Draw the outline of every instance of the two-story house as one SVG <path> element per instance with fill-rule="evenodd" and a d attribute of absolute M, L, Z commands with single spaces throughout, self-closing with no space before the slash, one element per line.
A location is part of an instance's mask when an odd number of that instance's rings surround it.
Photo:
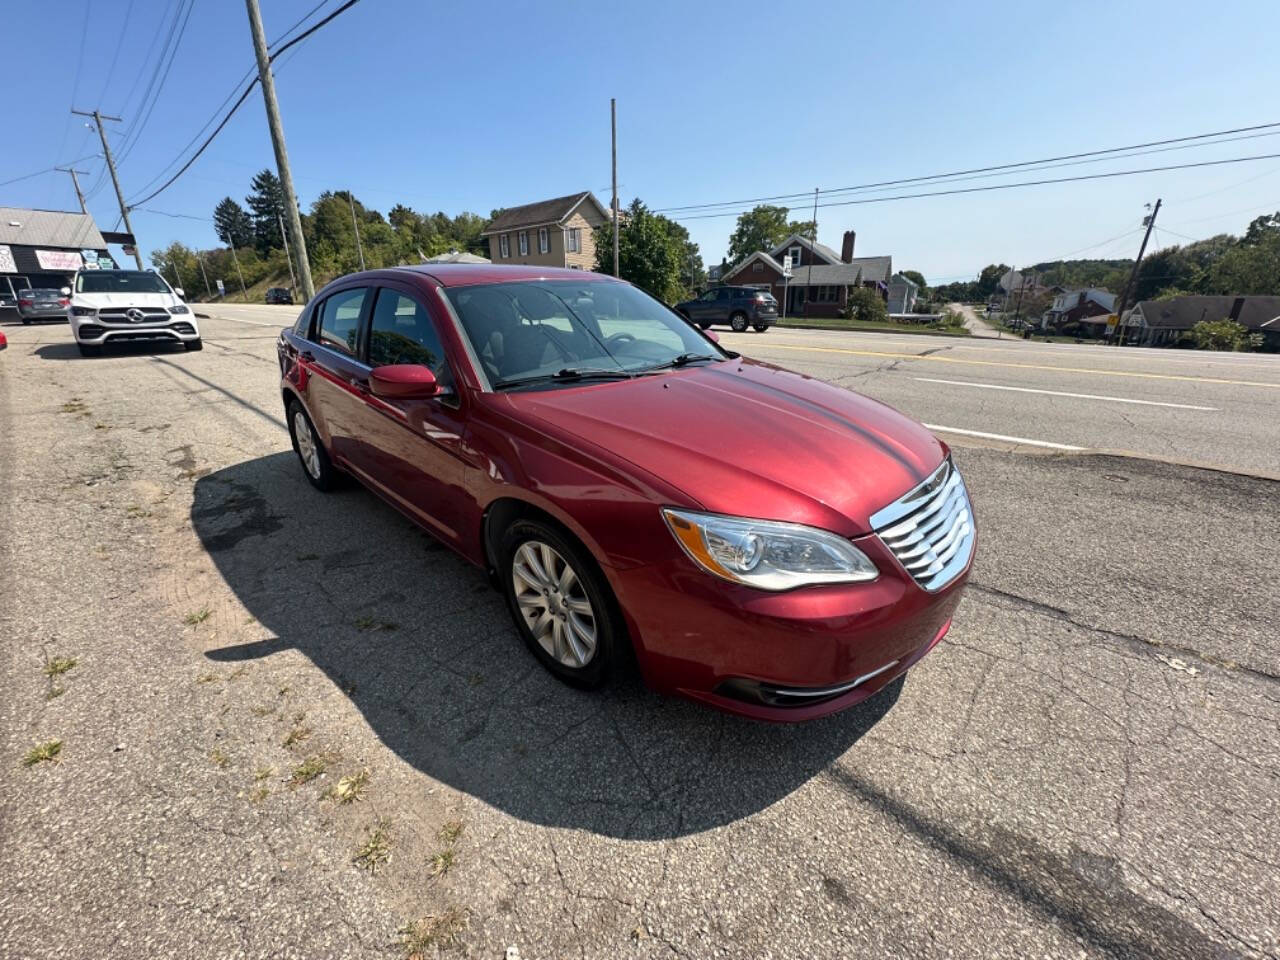
<path fill-rule="evenodd" d="M 753 286 L 770 291 L 781 304 L 785 300 L 786 316 L 823 317 L 838 317 L 845 306 L 850 288 L 865 287 L 876 289 L 882 297 L 887 297 L 893 258 L 886 256 L 854 258 L 855 232 L 845 231 L 840 255 L 831 248 L 795 233 L 769 251 L 757 251 L 723 276 L 721 282 L 727 285 Z M 791 278 L 783 276 L 783 261 L 788 255 L 791 259 Z"/>
<path fill-rule="evenodd" d="M 481 235 L 488 239 L 491 263 L 524 264 L 592 270 L 595 263 L 594 229 L 611 220 L 609 212 L 589 191 L 506 209 L 488 225 Z"/>
<path fill-rule="evenodd" d="M 1087 288 L 1079 290 L 1069 290 L 1057 294 L 1044 316 L 1043 327 L 1057 329 L 1077 324 L 1085 324 L 1093 328 L 1095 333 L 1104 332 L 1106 325 L 1106 318 L 1114 311 L 1116 298 L 1114 294 L 1100 288 Z"/>

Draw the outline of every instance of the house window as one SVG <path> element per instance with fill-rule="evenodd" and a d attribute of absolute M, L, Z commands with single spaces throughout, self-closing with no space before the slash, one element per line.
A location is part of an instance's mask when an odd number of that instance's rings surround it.
<path fill-rule="evenodd" d="M 520 256 L 527 256 L 529 251 L 527 231 L 522 230 L 518 232 L 518 248 Z"/>
<path fill-rule="evenodd" d="M 763 272 L 763 263 L 757 260 L 753 263 L 752 267 L 752 271 L 757 273 L 759 272 Z"/>
<path fill-rule="evenodd" d="M 501 258 L 509 258 L 510 255 L 509 234 L 502 234 L 499 238 L 499 252 Z"/>
<path fill-rule="evenodd" d="M 567 232 L 567 250 L 570 252 L 580 252 L 580 228 L 569 228 Z"/>
<path fill-rule="evenodd" d="M 791 258 L 791 263 L 793 267 L 800 265 L 801 250 L 802 248 L 798 245 L 791 247 L 789 251 Z"/>
<path fill-rule="evenodd" d="M 541 227 L 538 232 L 539 253 L 544 254 L 549 253 L 549 237 L 547 227 Z"/>

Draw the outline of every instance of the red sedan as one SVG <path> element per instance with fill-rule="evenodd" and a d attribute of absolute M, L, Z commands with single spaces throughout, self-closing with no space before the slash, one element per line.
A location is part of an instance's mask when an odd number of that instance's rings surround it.
<path fill-rule="evenodd" d="M 836 386 L 728 352 L 669 309 L 627 283 L 583 271 L 474 265 L 436 265 L 373 271 L 343 277 L 324 288 L 278 340 L 282 395 L 294 447 L 310 484 L 325 491 L 349 474 L 493 577 L 529 650 L 555 675 L 576 686 L 598 686 L 634 658 L 650 687 L 765 720 L 801 720 L 847 708 L 874 694 L 924 656 L 946 633 L 973 559 L 975 532 L 967 491 L 945 445 L 919 424 L 878 403 Z"/>

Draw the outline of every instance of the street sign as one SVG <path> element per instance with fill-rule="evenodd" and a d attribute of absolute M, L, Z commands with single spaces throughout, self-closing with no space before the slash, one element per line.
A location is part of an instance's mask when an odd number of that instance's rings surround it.
<path fill-rule="evenodd" d="M 225 297 L 225 287 L 223 279 L 217 279 L 216 284 L 218 291 L 219 297 Z"/>
<path fill-rule="evenodd" d="M 788 252 L 783 259 L 783 277 L 789 277 L 792 275 L 792 261 L 791 256 Z"/>
<path fill-rule="evenodd" d="M 1119 318 L 1117 314 L 1109 314 L 1107 320 L 1107 326 L 1109 329 L 1117 326 L 1119 322 Z"/>

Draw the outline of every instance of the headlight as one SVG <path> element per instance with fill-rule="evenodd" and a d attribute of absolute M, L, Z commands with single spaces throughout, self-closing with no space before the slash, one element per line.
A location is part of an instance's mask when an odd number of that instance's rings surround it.
<path fill-rule="evenodd" d="M 81 317 L 90 317 L 95 316 L 97 311 L 93 308 L 80 306 L 72 306 L 70 309 L 71 315 Z"/>
<path fill-rule="evenodd" d="M 663 516 L 671 531 L 686 553 L 703 569 L 726 580 L 770 591 L 779 591 L 812 584 L 863 582 L 877 579 L 878 571 L 872 561 L 846 539 L 827 531 L 797 524 L 726 516 L 665 508 Z"/>
<path fill-rule="evenodd" d="M 170 314 L 186 314 L 190 312 L 187 306 L 182 304 L 178 304 L 169 308 Z"/>

